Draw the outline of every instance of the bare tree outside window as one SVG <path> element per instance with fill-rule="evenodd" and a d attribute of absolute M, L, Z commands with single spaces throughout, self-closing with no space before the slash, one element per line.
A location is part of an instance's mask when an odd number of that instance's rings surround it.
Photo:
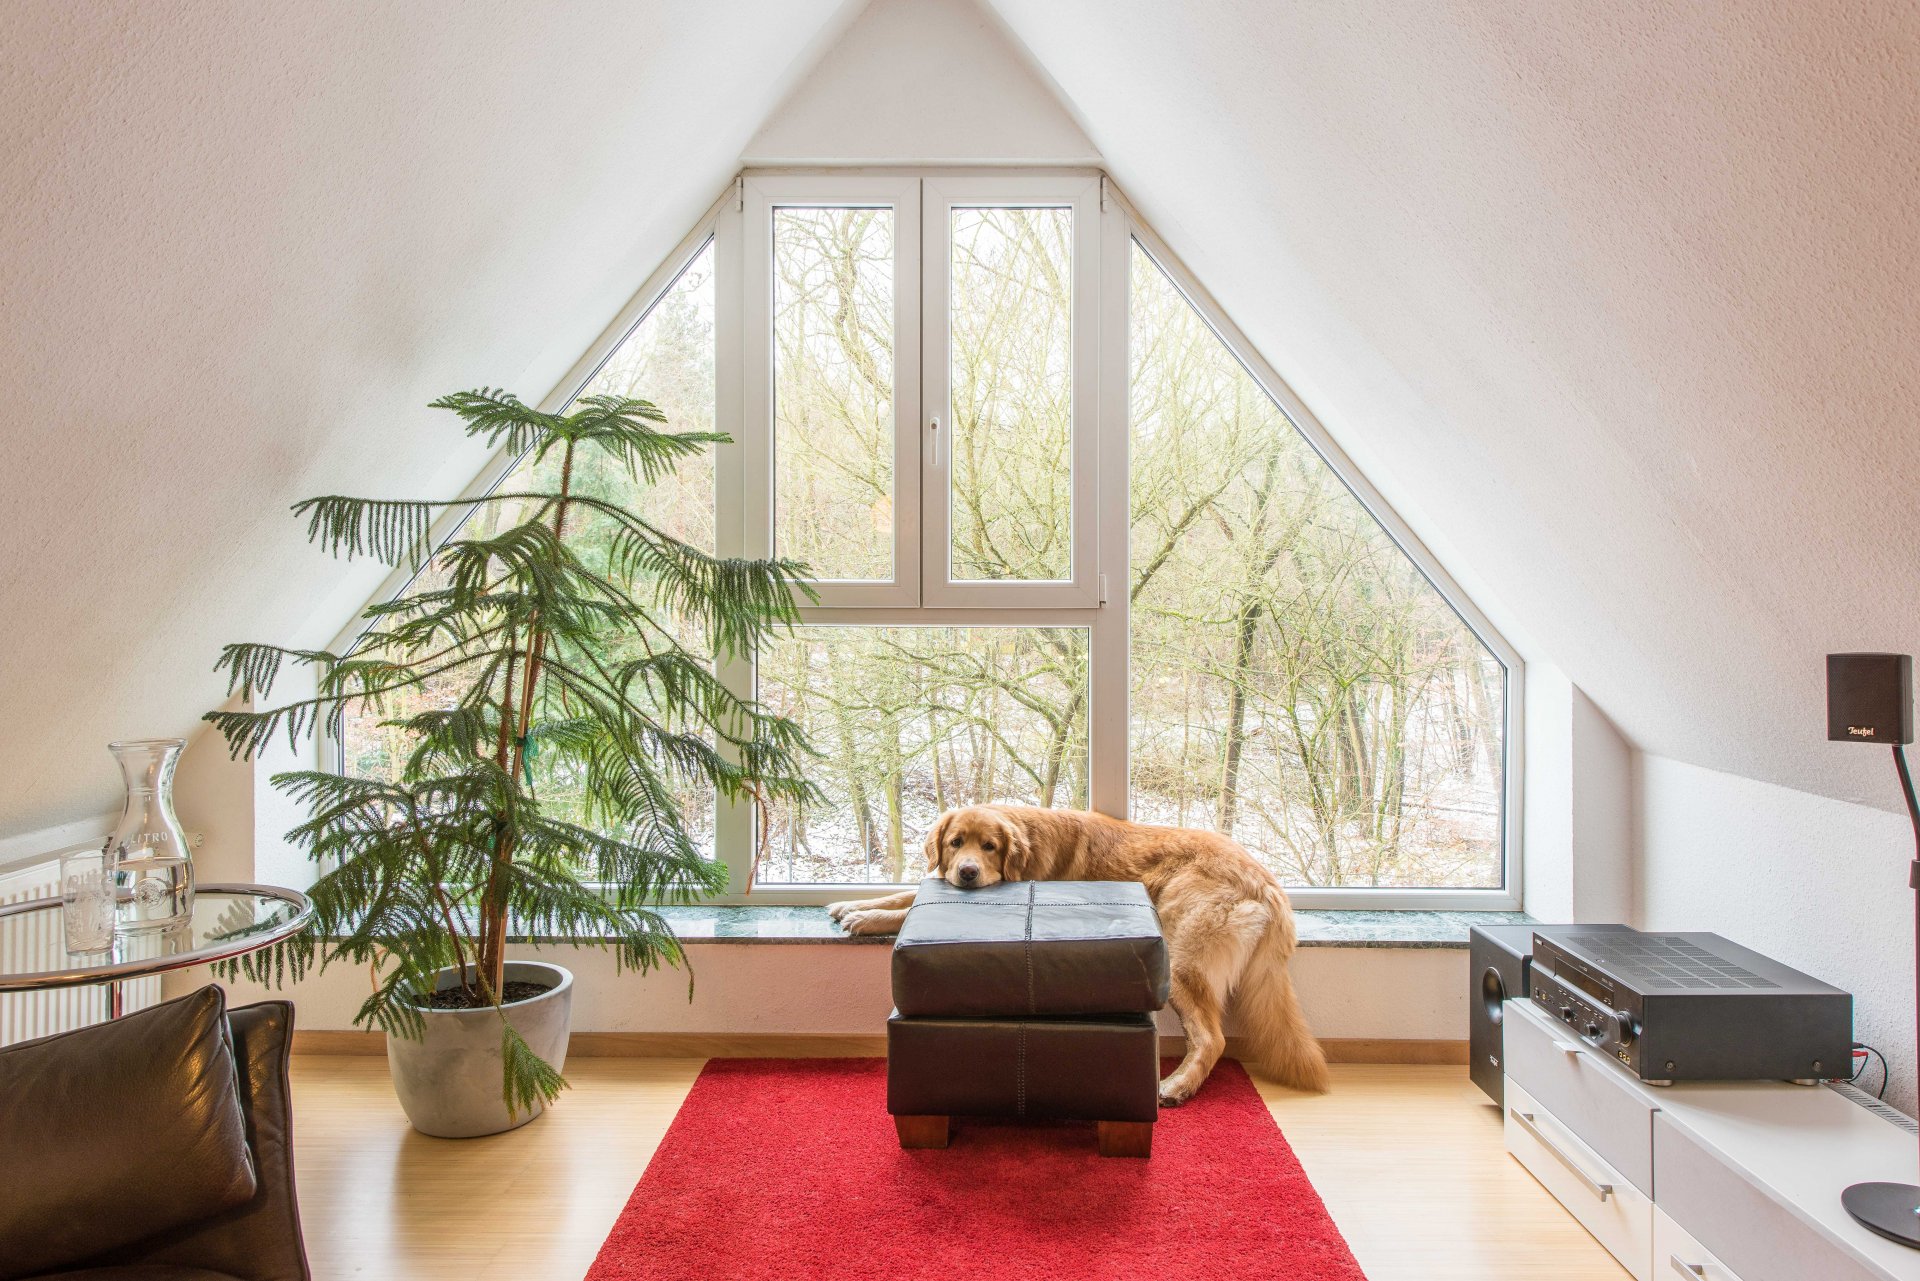
<path fill-rule="evenodd" d="M 893 576 L 895 467 L 894 450 L 894 211 L 886 208 L 798 208 L 776 209 L 773 224 L 774 304 L 774 494 L 776 554 L 805 562 L 819 579 L 860 581 L 888 580 Z"/>
<path fill-rule="evenodd" d="M 1239 839 L 1289 884 L 1323 886 L 1500 886 L 1504 677 L 1500 664 L 1286 418 L 1149 256 L 1135 245 L 1131 272 L 1131 784 L 1133 817 L 1143 821 L 1210 827 Z"/>
<path fill-rule="evenodd" d="M 1076 628 L 808 626 L 762 650 L 759 693 L 771 711 L 795 719 L 821 756 L 810 777 L 826 798 L 810 807 L 775 807 L 758 874 L 763 883 L 897 883 L 921 876 L 920 841 L 939 813 L 950 807 L 995 801 L 1085 808 L 1088 800 L 1087 634 Z"/>
<path fill-rule="evenodd" d="M 1071 336 L 1072 210 L 1055 208 L 962 208 L 953 210 L 950 313 L 953 432 L 951 569 L 953 580 L 1063 580 L 1071 573 Z"/>

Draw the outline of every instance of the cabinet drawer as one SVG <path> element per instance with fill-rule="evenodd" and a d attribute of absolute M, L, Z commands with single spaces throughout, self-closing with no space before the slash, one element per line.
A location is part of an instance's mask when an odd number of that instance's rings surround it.
<path fill-rule="evenodd" d="M 1505 1085 L 1505 1141 L 1507 1149 L 1638 1281 L 1653 1281 L 1653 1203 L 1598 1154 L 1572 1134 L 1570 1128 L 1508 1076 Z"/>
<path fill-rule="evenodd" d="M 1881 1281 L 1887 1274 L 1868 1266 L 1807 1223 L 1791 1206 L 1780 1203 L 1681 1128 L 1662 1115 L 1655 1122 L 1656 1178 L 1661 1206 L 1671 1219 L 1745 1281 Z M 1838 1188 L 1832 1196 L 1838 1205 Z"/>
<path fill-rule="evenodd" d="M 1645 1196 L 1655 1193 L 1652 1147 L 1652 1117 L 1654 1110 L 1648 1090 L 1558 1022 L 1549 1019 L 1529 1000 L 1509 1000 L 1503 1021 L 1506 1076 L 1557 1117 Z"/>
<path fill-rule="evenodd" d="M 1656 1204 L 1654 1215 L 1653 1256 L 1653 1273 L 1657 1281 L 1744 1281 L 1727 1267 L 1689 1235 Z"/>

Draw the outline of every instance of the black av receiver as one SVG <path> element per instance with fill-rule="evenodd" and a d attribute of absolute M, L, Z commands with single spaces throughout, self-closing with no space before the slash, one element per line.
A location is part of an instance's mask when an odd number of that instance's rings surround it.
<path fill-rule="evenodd" d="M 1634 930 L 1557 926 L 1536 929 L 1529 981 L 1529 998 L 1583 1041 L 1619 1061 L 1642 1080 L 1658 1085 L 1697 1080 L 1817 1080 L 1846 1077 L 1851 1074 L 1852 996 L 1711 933 L 1646 933 Z"/>

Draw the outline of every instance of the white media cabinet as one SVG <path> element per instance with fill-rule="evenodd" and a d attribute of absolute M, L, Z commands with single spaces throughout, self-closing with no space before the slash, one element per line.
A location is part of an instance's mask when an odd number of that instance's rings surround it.
<path fill-rule="evenodd" d="M 1650 1088 L 1526 999 L 1513 999 L 1504 1010 L 1505 1136 L 1507 1149 L 1640 1281 L 1920 1281 L 1920 1252 L 1879 1237 L 1854 1222 L 1841 1207 L 1841 1189 L 1861 1181 L 1920 1183 L 1920 1137 L 1832 1089 L 1777 1082 L 1680 1084 Z"/>

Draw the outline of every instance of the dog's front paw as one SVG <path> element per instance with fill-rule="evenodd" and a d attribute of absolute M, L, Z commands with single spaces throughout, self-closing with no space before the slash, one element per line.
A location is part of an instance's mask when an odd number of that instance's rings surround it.
<path fill-rule="evenodd" d="M 897 932 L 894 913 L 882 911 L 854 909 L 840 917 L 840 923 L 847 933 L 853 935 L 877 935 Z"/>
<path fill-rule="evenodd" d="M 848 914 L 856 910 L 860 907 L 859 901 L 849 901 L 832 902 L 826 906 L 827 913 L 831 919 L 837 922 L 842 920 Z"/>
<path fill-rule="evenodd" d="M 1172 1108 L 1177 1107 L 1189 1100 L 1195 1092 L 1195 1087 L 1174 1077 L 1170 1077 L 1161 1082 L 1158 1088 L 1158 1105 L 1163 1108 Z"/>

